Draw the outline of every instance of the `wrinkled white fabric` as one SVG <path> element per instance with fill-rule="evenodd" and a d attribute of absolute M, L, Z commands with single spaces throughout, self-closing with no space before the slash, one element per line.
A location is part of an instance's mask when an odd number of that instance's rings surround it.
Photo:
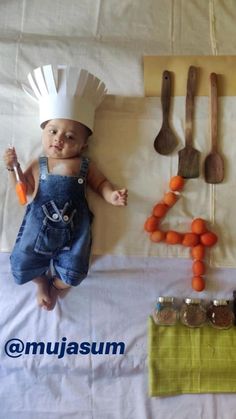
<path fill-rule="evenodd" d="M 164 398 L 148 398 L 147 341 L 147 318 L 154 308 L 157 295 L 175 295 L 180 303 L 183 296 L 196 295 L 190 289 L 190 280 L 191 262 L 184 260 L 169 260 L 152 257 L 102 256 L 93 259 L 89 276 L 79 287 L 70 291 L 64 299 L 60 299 L 54 311 L 48 313 L 35 307 L 35 286 L 31 283 L 21 287 L 14 285 L 9 271 L 8 254 L 0 254 L 1 273 L 0 277 L 1 291 L 0 295 L 1 315 L 0 321 L 1 335 L 1 388 L 0 392 L 1 408 L 0 418 L 4 418 L 8 414 L 10 418 L 69 418 L 127 418 L 137 419 L 162 417 L 183 419 L 191 416 L 193 419 L 223 417 L 234 419 L 235 395 L 188 395 Z M 61 342 L 64 337 L 68 342 L 125 342 L 125 353 L 121 355 L 84 355 L 66 354 L 61 359 L 56 355 L 24 353 L 18 358 L 10 358 L 5 354 L 4 347 L 8 340 L 17 338 L 24 342 Z M 232 298 L 234 278 L 232 270 L 213 269 L 207 277 L 208 290 L 200 295 L 205 299 L 216 297 Z M 198 402 L 193 411 L 192 404 L 197 398 Z"/>
<path fill-rule="evenodd" d="M 151 120 L 134 117 L 137 95 L 144 104 L 142 55 L 187 55 L 236 54 L 235 23 L 235 1 L 169 0 L 135 0 L 54 0 L 13 0 L 0 2 L 0 156 L 9 143 L 16 146 L 23 168 L 31 158 L 40 154 L 40 130 L 38 126 L 37 107 L 25 95 L 18 84 L 26 81 L 26 74 L 38 65 L 66 63 L 86 68 L 106 82 L 110 94 L 117 97 L 108 98 L 97 115 L 96 130 L 90 149 L 91 155 L 115 182 L 130 188 L 130 203 L 127 209 L 111 208 L 90 193 L 89 199 L 97 217 L 94 226 L 94 256 L 88 279 L 61 300 L 53 312 L 47 313 L 36 308 L 34 283 L 21 287 L 14 285 L 9 268 L 9 253 L 0 253 L 0 326 L 0 418 L 19 419 L 78 419 L 145 419 L 163 418 L 170 419 L 211 419 L 220 418 L 235 419 L 235 395 L 186 395 L 175 397 L 149 399 L 148 394 L 147 347 L 147 318 L 153 309 L 157 295 L 196 296 L 190 287 L 191 262 L 183 248 L 152 247 L 142 228 L 144 220 L 154 201 L 162 197 L 170 175 L 176 172 L 176 154 L 171 158 L 160 157 L 153 152 L 152 143 L 161 122 L 160 104 L 155 98 Z M 234 130 L 235 97 L 222 112 L 223 142 L 231 139 L 230 150 L 224 149 L 227 166 L 225 183 L 209 190 L 201 179 L 188 181 L 181 200 L 173 211 L 173 217 L 184 223 L 183 229 L 194 215 L 211 217 L 213 201 L 208 196 L 214 197 L 215 214 L 211 221 L 220 235 L 220 242 L 211 253 L 214 263 L 230 265 L 234 257 L 234 234 L 231 230 L 234 203 Z M 122 340 L 127 347 L 124 355 L 66 355 L 60 359 L 52 355 L 33 355 L 10 358 L 5 354 L 4 347 L 8 339 L 17 338 L 25 342 L 61 342 L 64 336 L 68 342 Z M 16 204 L 15 192 L 10 187 L 3 162 L 0 157 L 1 184 L 0 189 L 0 222 L 1 250 L 10 251 L 24 210 Z M 235 270 L 212 267 L 207 272 L 207 289 L 201 296 L 205 298 L 222 297 L 231 298 L 235 282 Z M 203 159 L 209 145 L 206 110 L 208 101 L 202 99 L 203 106 L 197 101 L 196 145 L 201 149 Z M 183 146 L 184 100 L 176 97 L 174 104 L 173 125 Z M 110 100 L 116 110 L 108 114 L 106 107 Z M 104 228 L 103 213 L 107 220 Z M 203 206 L 204 192 L 207 201 Z M 121 229 L 116 230 L 116 221 Z"/>
<path fill-rule="evenodd" d="M 125 208 L 113 207 L 90 191 L 89 198 L 91 208 L 95 215 L 93 231 L 93 255 L 107 254 L 120 255 L 173 257 L 189 257 L 189 249 L 182 246 L 169 246 L 164 243 L 154 245 L 149 239 L 149 235 L 144 232 L 144 222 L 151 213 L 154 205 L 162 200 L 164 193 L 168 191 L 170 178 L 178 172 L 178 150 L 184 147 L 184 139 L 185 97 L 178 97 L 173 100 L 171 124 L 178 139 L 178 146 L 171 156 L 163 156 L 155 152 L 153 145 L 155 135 L 159 131 L 162 119 L 160 98 L 127 98 L 119 96 L 108 96 L 97 112 L 94 135 L 90 140 L 88 153 L 105 175 L 117 186 L 129 188 L 129 205 Z M 220 145 L 225 162 L 225 179 L 220 185 L 208 185 L 204 179 L 204 160 L 210 151 L 211 141 L 209 130 L 209 100 L 205 97 L 198 97 L 195 102 L 194 145 L 201 153 L 199 178 L 186 180 L 184 188 L 177 202 L 164 219 L 161 225 L 161 229 L 187 232 L 191 231 L 191 221 L 199 217 L 206 219 L 208 228 L 218 234 L 219 240 L 214 248 L 207 250 L 206 258 L 212 266 L 236 267 L 236 231 L 234 215 L 234 204 L 236 200 L 236 193 L 234 189 L 236 149 L 232 146 L 234 134 L 235 117 L 236 99 L 232 97 L 219 99 Z M 1 211 L 3 229 L 1 237 L 1 249 L 7 251 L 11 250 L 22 215 L 22 210 L 17 203 L 17 198 L 5 170 L 4 174 L 6 181 L 0 187 L 3 204 Z M 24 140 L 23 132 L 21 144 L 15 143 L 21 153 L 23 142 L 28 154 L 33 154 L 36 144 L 40 150 L 40 139 L 31 142 Z M 226 198 L 230 195 L 230 202 Z"/>

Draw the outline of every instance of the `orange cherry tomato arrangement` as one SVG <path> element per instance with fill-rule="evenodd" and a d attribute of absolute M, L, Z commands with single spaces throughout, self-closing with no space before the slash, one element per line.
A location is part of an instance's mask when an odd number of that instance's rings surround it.
<path fill-rule="evenodd" d="M 201 218 L 195 218 L 191 224 L 191 231 L 183 233 L 172 230 L 167 231 L 163 231 L 160 225 L 167 212 L 175 205 L 179 198 L 180 192 L 184 187 L 185 179 L 179 175 L 171 177 L 169 184 L 170 190 L 164 194 L 163 200 L 155 204 L 153 208 L 152 215 L 148 217 L 144 225 L 144 228 L 146 232 L 150 233 L 150 240 L 155 243 L 163 242 L 169 245 L 182 245 L 186 247 L 190 247 L 190 255 L 193 261 L 192 268 L 193 275 L 191 284 L 194 290 L 200 292 L 205 289 L 205 280 L 204 276 L 206 271 L 206 265 L 204 261 L 206 248 L 212 247 L 217 243 L 218 239 L 217 235 L 208 229 L 206 221 Z"/>

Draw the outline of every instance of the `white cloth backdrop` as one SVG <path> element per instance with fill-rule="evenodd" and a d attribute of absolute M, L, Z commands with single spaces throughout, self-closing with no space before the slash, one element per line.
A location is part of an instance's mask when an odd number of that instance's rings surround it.
<path fill-rule="evenodd" d="M 130 207 L 124 210 L 106 207 L 91 195 L 91 205 L 97 208 L 98 221 L 103 210 L 108 218 L 104 244 L 101 240 L 100 223 L 94 225 L 94 254 L 88 279 L 58 302 L 54 312 L 46 313 L 35 306 L 35 288 L 31 283 L 21 287 L 14 285 L 9 268 L 9 253 L 0 253 L 0 304 L 1 310 L 0 354 L 0 418 L 21 419 L 55 418 L 148 419 L 158 418 L 193 419 L 235 418 L 236 395 L 186 395 L 175 397 L 149 399 L 148 393 L 147 348 L 147 318 L 154 306 L 156 297 L 161 294 L 177 296 L 197 295 L 190 290 L 191 259 L 176 259 L 172 256 L 188 256 L 177 249 L 175 254 L 162 254 L 161 258 L 154 256 L 153 250 L 144 254 L 139 250 L 150 245 L 141 229 L 141 223 L 152 203 L 162 196 L 167 180 L 167 174 L 154 193 L 147 191 L 147 200 L 144 204 L 146 179 L 131 178 L 131 165 L 138 173 L 141 161 L 132 158 L 132 146 L 136 154 L 143 142 L 135 144 L 133 135 L 131 144 L 124 134 L 130 154 L 111 155 L 117 171 L 112 173 L 114 181 L 130 187 Z M 41 152 L 36 107 L 23 94 L 18 83 L 24 81 L 28 72 L 36 66 L 48 63 L 72 63 L 88 69 L 106 82 L 110 95 L 133 97 L 143 95 L 143 79 L 142 58 L 143 54 L 172 55 L 189 55 L 234 54 L 236 50 L 235 23 L 236 9 L 234 0 L 185 1 L 177 0 L 136 0 L 75 0 L 61 1 L 12 0 L 0 2 L 0 118 L 1 122 L 0 141 L 1 156 L 8 143 L 15 144 L 23 165 Z M 66 355 L 60 359 L 54 355 L 23 355 L 17 358 L 7 356 L 4 348 L 7 341 L 16 337 L 24 342 L 61 342 L 64 337 L 68 342 L 123 341 L 126 347 L 124 355 Z M 17 206 L 14 193 L 9 187 L 4 166 L 1 161 L 1 180 L 0 237 L 2 250 L 10 250 L 23 210 Z M 202 293 L 203 298 L 223 297 L 231 299 L 235 281 L 235 269 L 211 267 L 207 275 L 207 290 Z M 104 150 L 104 157 L 98 141 L 101 136 L 102 108 L 91 148 L 91 154 L 99 159 L 99 163 L 106 171 L 109 147 Z M 107 119 L 108 129 L 103 140 L 122 141 L 127 122 L 125 116 L 119 120 L 119 132 L 109 132 L 112 123 Z M 160 159 L 147 147 L 145 165 L 148 173 L 150 157 L 153 167 L 164 165 L 165 158 Z M 224 252 L 220 246 L 213 251 L 222 267 L 226 258 L 234 260 L 234 250 Z M 116 218 L 125 217 L 128 229 L 114 237 L 112 233 Z M 197 185 L 190 181 L 184 193 L 184 202 L 188 205 L 199 198 L 189 185 Z M 137 226 L 141 230 L 135 232 L 136 247 L 139 251 L 131 251 L 127 233 Z M 231 198 L 227 191 L 222 193 L 224 216 L 226 220 Z M 160 107 L 148 130 L 155 131 L 160 123 Z M 226 124 L 229 131 L 234 131 L 233 117 L 236 105 L 232 102 L 230 125 Z M 174 158 L 168 160 L 170 166 L 169 173 L 174 174 L 176 162 Z M 185 223 L 192 218 L 192 211 L 183 213 Z M 142 140 L 147 135 L 145 124 L 136 131 L 143 132 Z M 183 142 L 183 125 L 176 127 Z M 118 170 L 120 160 L 127 171 Z M 201 203 L 200 216 L 206 214 Z M 229 155 L 234 156 L 234 141 Z M 233 192 L 234 185 L 232 177 L 230 183 Z M 139 194 L 138 179 L 142 187 Z M 125 247 L 119 247 L 125 239 Z M 206 211 L 210 218 L 209 206 Z M 149 136 L 147 146 L 152 141 Z"/>

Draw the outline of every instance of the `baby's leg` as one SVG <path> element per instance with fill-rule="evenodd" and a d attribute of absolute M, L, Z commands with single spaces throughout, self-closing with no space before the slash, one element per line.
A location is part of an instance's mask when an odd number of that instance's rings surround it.
<path fill-rule="evenodd" d="M 41 276 L 43 277 L 38 277 L 33 280 L 36 283 L 37 287 L 37 301 L 39 306 L 44 309 L 49 311 L 54 309 L 57 300 L 58 292 L 56 288 L 52 287 L 51 282 L 46 276 Z"/>
<path fill-rule="evenodd" d="M 70 287 L 71 286 L 67 284 L 60 279 L 56 277 L 54 277 L 53 282 L 54 289 L 55 288 L 59 291 L 64 290 L 68 290 Z"/>
<path fill-rule="evenodd" d="M 28 282 L 33 280 L 37 287 L 37 297 L 38 305 L 43 308 L 47 310 L 52 310 L 55 306 L 57 297 L 55 292 L 51 291 L 51 279 L 47 277 L 48 276 L 43 273 L 47 271 L 50 264 L 50 257 L 48 256 L 38 254 L 33 251 L 32 252 L 28 251 L 29 252 L 22 251 L 20 245 L 20 241 L 16 242 L 16 243 L 12 253 L 10 257 L 11 267 L 12 272 L 14 279 L 17 284 L 21 285 Z"/>
<path fill-rule="evenodd" d="M 71 287 L 72 286 L 68 285 L 62 281 L 62 280 L 57 277 L 54 277 L 53 280 L 52 284 L 52 288 L 54 288 L 53 292 L 55 293 L 56 292 L 58 297 L 60 298 L 64 298 L 67 294 L 69 290 Z"/>

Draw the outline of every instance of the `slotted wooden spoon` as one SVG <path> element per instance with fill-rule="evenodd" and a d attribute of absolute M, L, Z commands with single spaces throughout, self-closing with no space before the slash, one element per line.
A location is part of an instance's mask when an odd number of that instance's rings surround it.
<path fill-rule="evenodd" d="M 211 151 L 205 159 L 204 170 L 205 179 L 207 183 L 216 184 L 222 182 L 224 175 L 224 162 L 222 156 L 218 153 L 217 148 L 217 118 L 218 112 L 217 81 L 217 75 L 214 73 L 210 73 L 210 92 L 211 114 L 211 144 L 212 146 Z"/>
<path fill-rule="evenodd" d="M 177 139 L 170 127 L 169 122 L 170 101 L 171 95 L 171 75 L 169 71 L 165 70 L 162 76 L 162 82 L 161 99 L 163 119 L 162 125 L 160 130 L 154 141 L 154 147 L 157 152 L 163 155 L 167 155 L 173 152 L 177 145 Z"/>
<path fill-rule="evenodd" d="M 179 161 L 178 174 L 185 178 L 195 178 L 199 176 L 199 164 L 200 152 L 192 147 L 193 139 L 193 126 L 194 104 L 194 97 L 196 88 L 197 76 L 197 68 L 193 66 L 189 66 L 187 85 L 186 106 L 186 110 L 185 133 L 185 147 L 179 151 Z"/>

